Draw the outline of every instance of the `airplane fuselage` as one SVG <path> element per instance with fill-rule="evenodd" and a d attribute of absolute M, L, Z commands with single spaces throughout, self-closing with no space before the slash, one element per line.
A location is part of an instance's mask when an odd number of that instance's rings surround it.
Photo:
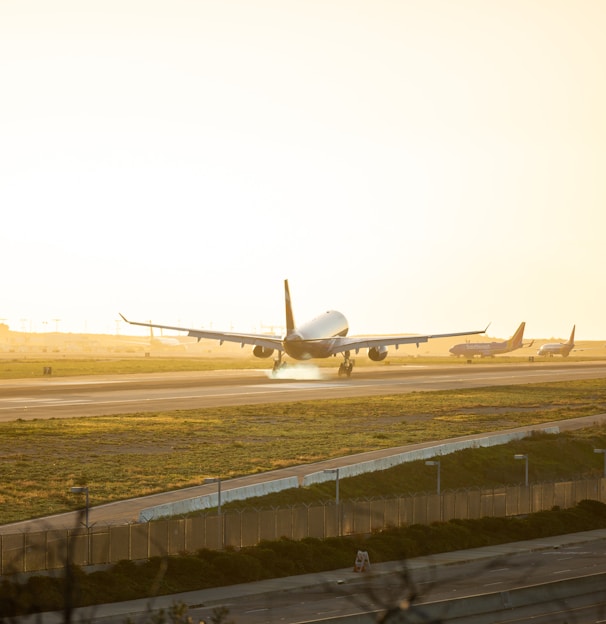
<path fill-rule="evenodd" d="M 449 350 L 454 356 L 464 356 L 471 357 L 475 356 L 488 357 L 498 354 L 508 352 L 509 350 L 506 342 L 493 342 L 491 343 L 469 343 L 456 345 Z"/>
<path fill-rule="evenodd" d="M 298 327 L 286 336 L 283 341 L 284 351 L 292 358 L 298 360 L 306 360 L 316 358 L 326 358 L 331 356 L 331 338 L 346 336 L 349 330 L 347 320 L 343 314 L 337 311 L 331 310 Z"/>
<path fill-rule="evenodd" d="M 537 352 L 538 356 L 546 356 L 561 355 L 566 358 L 575 347 L 574 340 L 576 325 L 574 325 L 569 340 L 564 343 L 548 343 L 541 346 Z"/>
<path fill-rule="evenodd" d="M 565 357 L 568 356 L 574 345 L 566 343 L 547 343 L 549 344 L 542 345 L 537 352 L 538 355 L 561 355 Z"/>
<path fill-rule="evenodd" d="M 484 342 L 480 343 L 472 343 L 468 342 L 454 345 L 448 352 L 458 357 L 463 356 L 470 358 L 475 356 L 488 357 L 492 357 L 496 355 L 508 353 L 522 347 L 523 345 L 523 335 L 525 327 L 525 322 L 522 322 L 514 334 L 509 340 L 498 342 L 493 341 L 489 343 Z"/>

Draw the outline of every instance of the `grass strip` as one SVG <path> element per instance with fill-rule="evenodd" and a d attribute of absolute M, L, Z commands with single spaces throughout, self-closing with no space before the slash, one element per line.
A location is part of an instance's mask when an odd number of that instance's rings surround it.
<path fill-rule="evenodd" d="M 82 358 L 67 357 L 63 358 L 0 358 L 0 379 L 28 379 L 45 377 L 45 368 L 50 368 L 54 377 L 97 375 L 141 374 L 172 372 L 192 372 L 196 371 L 258 369 L 271 371 L 272 363 L 267 360 L 245 355 L 239 357 L 216 355 L 210 357 L 169 357 L 163 356 L 118 358 L 114 357 Z M 465 358 L 426 356 L 419 357 L 390 355 L 389 359 L 384 362 L 374 363 L 366 357 L 357 359 L 357 364 L 364 367 L 383 368 L 395 368 L 405 366 L 467 366 Z M 501 356 L 497 358 L 482 359 L 482 366 L 493 366 L 513 364 L 528 365 L 528 357 Z M 336 371 L 340 360 L 329 359 L 313 361 L 315 366 Z M 567 357 L 567 362 L 603 362 L 605 358 L 580 356 Z M 548 361 L 541 362 L 556 365 L 562 360 Z"/>

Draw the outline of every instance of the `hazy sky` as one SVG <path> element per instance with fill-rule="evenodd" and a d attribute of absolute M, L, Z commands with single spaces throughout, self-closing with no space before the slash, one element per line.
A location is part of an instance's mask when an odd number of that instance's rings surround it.
<path fill-rule="evenodd" d="M 294 1 L 0 0 L 0 258 L 3 270 L 0 316 L 13 329 L 115 333 L 119 310 L 134 319 L 247 331 L 284 322 L 282 280 L 289 278 L 296 320 L 304 321 L 331 307 L 347 314 L 351 333 L 440 332 L 474 329 L 492 321 L 488 335 L 508 338 L 525 319 L 527 337 L 567 337 L 576 322 L 578 340 L 606 338 L 606 70 L 606 1 L 537 0 Z M 121 334 L 137 331 L 121 324 Z"/>

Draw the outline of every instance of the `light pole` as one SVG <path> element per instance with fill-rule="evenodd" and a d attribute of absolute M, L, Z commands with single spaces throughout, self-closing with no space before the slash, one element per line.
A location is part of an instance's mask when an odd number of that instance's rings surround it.
<path fill-rule="evenodd" d="M 525 461 L 525 485 L 527 488 L 529 484 L 528 467 L 528 455 L 526 454 L 515 454 L 513 459 L 519 460 L 524 459 Z"/>
<path fill-rule="evenodd" d="M 604 455 L 604 464 L 603 475 L 605 479 L 606 477 L 606 449 L 594 449 L 594 453 L 600 453 Z"/>
<path fill-rule="evenodd" d="M 324 473 L 329 474 L 335 474 L 336 485 L 335 500 L 337 516 L 337 527 L 338 535 L 341 536 L 341 525 L 340 506 L 339 483 L 339 468 L 334 469 L 328 469 L 324 470 Z"/>
<path fill-rule="evenodd" d="M 89 526 L 89 487 L 71 487 L 70 490 L 72 493 L 79 494 L 85 494 L 85 525 L 88 530 Z"/>
<path fill-rule="evenodd" d="M 336 505 L 339 506 L 340 499 L 339 494 L 339 468 L 335 468 L 337 469 L 330 469 L 324 470 L 324 473 L 329 474 L 335 474 L 336 476 Z"/>
<path fill-rule="evenodd" d="M 222 479 L 220 478 L 205 478 L 203 483 L 208 484 L 217 483 L 218 505 L 218 514 L 220 517 L 221 513 L 221 483 Z"/>
<path fill-rule="evenodd" d="M 204 484 L 208 484 L 217 483 L 217 499 L 218 503 L 217 507 L 218 519 L 218 541 L 220 548 L 224 548 L 223 537 L 223 525 L 221 513 L 221 482 L 222 480 L 219 476 L 214 478 L 205 478 L 203 482 Z"/>
<path fill-rule="evenodd" d="M 437 461 L 430 460 L 425 462 L 425 465 L 430 466 L 437 466 L 437 495 L 441 495 L 441 465 L 440 461 L 435 460 Z"/>

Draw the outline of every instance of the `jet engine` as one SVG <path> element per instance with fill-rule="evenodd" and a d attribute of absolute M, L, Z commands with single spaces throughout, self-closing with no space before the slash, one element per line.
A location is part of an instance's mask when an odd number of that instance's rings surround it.
<path fill-rule="evenodd" d="M 369 348 L 368 352 L 368 356 L 371 360 L 376 362 L 384 360 L 388 354 L 388 350 L 386 346 L 381 346 L 379 347 L 375 347 Z"/>
<path fill-rule="evenodd" d="M 270 348 L 266 348 L 262 346 L 258 345 L 256 346 L 255 346 L 253 350 L 253 354 L 255 357 L 262 358 L 268 358 L 273 354 L 274 350 Z"/>

